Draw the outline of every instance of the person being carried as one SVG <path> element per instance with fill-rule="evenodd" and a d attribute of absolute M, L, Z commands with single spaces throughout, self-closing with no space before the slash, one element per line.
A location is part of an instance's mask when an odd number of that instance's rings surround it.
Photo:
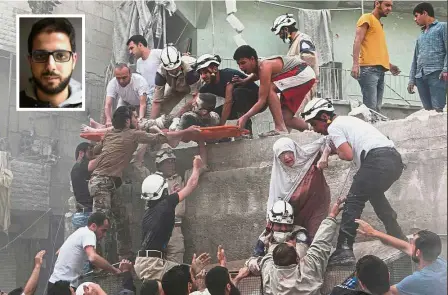
<path fill-rule="evenodd" d="M 271 112 L 276 129 L 260 135 L 261 136 L 273 136 L 283 134 L 287 134 L 292 128 L 301 131 L 308 130 L 310 126 L 301 119 L 294 116 L 299 108 L 303 100 L 314 84 L 315 78 L 315 74 L 312 68 L 298 56 L 273 56 L 265 59 L 259 62 L 257 52 L 251 47 L 247 45 L 243 45 L 236 49 L 233 58 L 238 64 L 240 69 L 247 74 L 253 74 L 245 79 L 235 79 L 236 82 L 244 84 L 256 80 L 260 80 L 260 86 L 257 103 L 247 112 L 239 118 L 238 125 L 241 129 L 250 118 L 256 114 L 267 104 Z"/>
<path fill-rule="evenodd" d="M 249 269 L 249 272 L 245 272 L 246 275 L 253 274 L 258 276 L 261 272 L 263 287 L 263 294 L 270 295 L 280 294 L 285 295 L 321 295 L 320 290 L 323 284 L 326 269 L 332 246 L 332 241 L 336 233 L 337 225 L 336 218 L 341 210 L 341 204 L 346 200 L 340 197 L 333 205 L 327 218 L 323 220 L 315 237 L 313 242 L 303 257 L 298 256 L 296 249 L 296 240 L 293 236 L 291 240 L 278 244 L 273 250 L 260 260 L 255 257 L 251 258 L 246 264 L 252 265 L 251 260 L 257 260 L 258 267 L 255 269 Z"/>
<path fill-rule="evenodd" d="M 442 243 L 440 238 L 436 233 L 426 230 L 421 230 L 414 234 L 410 243 L 381 232 L 375 229 L 369 224 L 362 220 L 358 219 L 354 221 L 359 225 L 357 230 L 360 234 L 378 239 L 383 243 L 391 246 L 401 251 L 411 257 L 413 261 L 417 264 L 417 269 L 413 274 L 408 276 L 396 285 L 391 286 L 390 291 L 390 295 L 408 295 L 417 294 L 422 295 L 443 294 L 447 294 L 447 264 L 446 260 L 440 257 L 442 249 Z"/>
<path fill-rule="evenodd" d="M 248 77 L 237 70 L 229 68 L 219 69 L 221 59 L 218 55 L 204 54 L 197 59 L 195 67 L 204 83 L 204 84 L 199 90 L 200 93 L 211 93 L 223 99 L 225 103 L 215 109 L 215 112 L 221 116 L 220 125 L 225 125 L 228 120 L 234 120 L 239 118 L 253 107 L 257 101 L 257 95 L 259 88 L 255 83 L 235 84 L 234 79 L 245 79 Z M 252 122 L 248 120 L 245 126 L 240 126 L 252 132 Z M 257 113 L 264 111 L 267 107 L 260 109 Z"/>
<path fill-rule="evenodd" d="M 347 198 L 340 228 L 336 250 L 331 256 L 329 264 L 334 265 L 354 265 L 356 261 L 353 251 L 353 245 L 356 235 L 356 226 L 355 219 L 360 218 L 366 202 L 369 200 L 375 212 L 384 225 L 388 233 L 398 238 L 406 239 L 397 221 L 397 214 L 391 206 L 384 193 L 389 189 L 394 182 L 400 178 L 404 167 L 400 153 L 396 150 L 392 141 L 370 124 L 358 118 L 350 116 L 336 116 L 334 106 L 329 100 L 317 98 L 306 104 L 302 117 L 313 126 L 314 131 L 323 135 L 327 135 L 332 142 L 332 152 L 337 154 L 341 160 L 354 161 L 358 170 L 353 179 Z"/>
<path fill-rule="evenodd" d="M 119 194 L 115 194 L 116 189 L 120 187 L 123 170 L 126 168 L 130 161 L 139 144 L 159 144 L 168 143 L 175 148 L 184 135 L 199 133 L 199 130 L 193 126 L 186 130 L 174 132 L 151 134 L 144 131 L 135 130 L 138 125 L 136 110 L 131 106 L 121 106 L 114 112 L 113 119 L 113 123 L 114 129 L 106 133 L 102 141 L 94 147 L 94 154 L 99 156 L 95 159 L 96 166 L 92 173 L 89 183 L 89 192 L 93 199 L 93 212 L 100 211 L 106 213 L 112 217 L 116 227 L 118 244 L 117 248 L 120 259 L 127 258 L 131 258 L 131 242 L 128 216 L 124 205 L 124 201 Z"/>
<path fill-rule="evenodd" d="M 149 280 L 154 279 L 161 280 L 164 274 L 178 263 L 166 260 L 167 248 L 175 223 L 175 210 L 176 206 L 192 193 L 197 186 L 201 170 L 203 166 L 202 160 L 199 156 L 195 156 L 193 163 L 193 171 L 185 186 L 177 192 L 170 194 L 168 192 L 168 181 L 161 175 L 156 173 L 149 176 L 142 182 L 142 199 L 146 200 L 147 204 L 142 223 L 142 243 L 135 262 L 135 270 L 138 277 L 142 280 Z M 197 258 L 205 260 L 209 259 L 206 253 Z"/>

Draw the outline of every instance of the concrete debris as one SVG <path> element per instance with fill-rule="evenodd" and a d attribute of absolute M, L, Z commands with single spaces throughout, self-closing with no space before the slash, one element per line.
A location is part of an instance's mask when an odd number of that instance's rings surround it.
<path fill-rule="evenodd" d="M 442 114 L 434 110 L 430 110 L 430 111 L 423 109 L 422 109 L 406 117 L 405 120 L 412 120 L 415 118 L 419 119 L 420 120 L 426 120 L 431 116 Z"/>
<path fill-rule="evenodd" d="M 242 34 L 238 34 L 233 37 L 235 42 L 236 43 L 238 47 L 243 45 L 247 45 L 247 42 L 243 39 Z"/>
<path fill-rule="evenodd" d="M 362 104 L 360 106 L 353 108 L 352 109 L 348 114 L 349 116 L 353 116 L 361 119 L 367 122 L 371 122 L 372 120 L 372 115 L 369 109 L 366 105 Z"/>

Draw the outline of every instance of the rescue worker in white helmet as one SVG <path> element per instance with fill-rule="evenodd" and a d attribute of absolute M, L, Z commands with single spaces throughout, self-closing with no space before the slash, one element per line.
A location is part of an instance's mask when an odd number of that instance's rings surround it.
<path fill-rule="evenodd" d="M 272 252 L 273 248 L 280 243 L 286 242 L 291 239 L 296 239 L 296 249 L 299 256 L 304 257 L 308 248 L 308 233 L 305 228 L 294 224 L 294 214 L 293 207 L 288 202 L 281 200 L 275 202 L 268 214 L 268 218 L 266 227 L 262 234 L 260 235 L 253 253 L 253 257 L 259 257 L 259 259 L 266 254 Z M 254 263 L 255 259 L 251 261 Z"/>
<path fill-rule="evenodd" d="M 201 169 L 203 168 L 203 163 L 200 156 L 194 156 L 192 173 L 184 187 L 176 191 L 169 187 L 169 181 L 164 177 L 162 172 L 158 172 L 147 177 L 142 183 L 141 196 L 146 202 L 147 208 L 145 211 L 142 222 L 142 243 L 135 262 L 135 270 L 137 275 L 140 279 L 145 281 L 154 279 L 161 280 L 165 272 L 179 263 L 168 260 L 167 246 L 175 226 L 175 214 L 177 205 L 181 202 L 194 191 L 198 184 Z"/>
<path fill-rule="evenodd" d="M 175 106 L 181 102 L 181 100 L 189 94 L 195 97 L 200 86 L 200 78 L 196 71 L 192 68 L 196 61 L 193 57 L 182 55 L 177 48 L 170 44 L 169 44 L 162 50 L 161 57 L 161 63 L 155 77 L 155 92 L 153 98 L 151 113 L 150 118 L 154 119 L 158 118 L 161 114 L 169 115 Z M 186 110 L 181 110 L 174 117 L 179 117 Z"/>
<path fill-rule="evenodd" d="M 336 249 L 330 258 L 329 265 L 354 265 L 356 261 L 353 252 L 353 244 L 355 240 L 357 225 L 355 220 L 360 218 L 366 202 L 369 201 L 378 217 L 384 224 L 387 234 L 403 240 L 407 240 L 397 220 L 397 214 L 393 209 L 384 194 L 401 175 L 404 167 L 400 153 L 394 148 L 394 143 L 371 124 L 355 117 L 349 116 L 337 116 L 330 100 L 315 98 L 306 105 L 301 117 L 313 127 L 315 132 L 329 137 L 333 154 L 337 154 L 341 160 L 354 161 L 358 170 L 354 177 L 346 200 Z M 327 159 L 329 154 L 326 154 Z"/>
<path fill-rule="evenodd" d="M 262 281 L 262 294 L 271 295 L 277 294 L 288 295 L 319 295 L 324 281 L 324 277 L 326 272 L 328 259 L 332 249 L 332 241 L 336 233 L 338 224 L 336 218 L 341 210 L 341 205 L 345 200 L 340 197 L 332 206 L 327 217 L 321 223 L 313 241 L 304 255 L 300 255 L 297 251 L 297 236 L 289 235 L 283 241 L 272 246 L 269 252 L 263 257 L 252 257 L 246 263 L 246 268 L 240 269 L 239 273 L 244 277 L 251 273 L 255 275 L 261 275 Z M 281 208 L 285 208 L 287 203 L 285 202 L 274 205 L 273 212 L 277 214 L 277 220 L 284 222 L 290 222 L 289 214 L 285 214 L 288 209 L 281 211 Z"/>
<path fill-rule="evenodd" d="M 229 68 L 219 69 L 221 59 L 218 55 L 204 54 L 197 59 L 195 68 L 204 83 L 199 90 L 200 93 L 211 93 L 218 96 L 218 101 L 217 106 L 214 111 L 220 115 L 220 125 L 225 125 L 227 120 L 235 120 L 240 118 L 244 114 L 251 109 L 254 104 L 258 101 L 258 92 L 259 88 L 255 83 L 251 82 L 244 85 L 241 83 L 233 83 L 236 81 L 241 81 L 247 78 L 247 75 L 237 70 Z M 250 131 L 252 130 L 252 122 L 249 120 L 244 127 Z M 267 106 L 265 106 L 260 112 L 264 111 Z"/>
<path fill-rule="evenodd" d="M 316 48 L 310 36 L 300 31 L 296 28 L 297 23 L 292 14 L 285 14 L 275 18 L 271 31 L 277 35 L 284 41 L 289 38 L 289 49 L 287 53 L 288 56 L 293 56 L 297 55 L 309 65 L 311 66 L 315 73 L 316 77 L 315 84 L 305 98 L 299 110 L 301 112 L 308 101 L 315 97 L 317 90 L 317 86 L 319 74 L 319 63 Z"/>

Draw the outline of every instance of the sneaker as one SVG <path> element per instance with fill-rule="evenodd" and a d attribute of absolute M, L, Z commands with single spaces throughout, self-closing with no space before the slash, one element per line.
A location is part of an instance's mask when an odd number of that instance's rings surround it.
<path fill-rule="evenodd" d="M 333 253 L 329 259 L 328 266 L 352 266 L 356 264 L 356 259 L 354 255 L 353 250 L 351 249 L 337 248 Z"/>

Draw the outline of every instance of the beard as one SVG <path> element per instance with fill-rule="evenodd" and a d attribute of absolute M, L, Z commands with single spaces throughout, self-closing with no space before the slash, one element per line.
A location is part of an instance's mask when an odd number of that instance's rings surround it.
<path fill-rule="evenodd" d="M 33 76 L 32 79 L 38 89 L 39 89 L 44 93 L 48 95 L 53 95 L 58 94 L 65 90 L 69 83 L 72 75 L 72 71 L 68 77 L 64 79 L 62 79 L 62 77 L 49 72 L 46 72 L 41 75 L 43 76 L 58 76 L 61 80 L 61 81 L 58 85 L 54 87 L 50 87 L 43 84 L 40 80 Z"/>

